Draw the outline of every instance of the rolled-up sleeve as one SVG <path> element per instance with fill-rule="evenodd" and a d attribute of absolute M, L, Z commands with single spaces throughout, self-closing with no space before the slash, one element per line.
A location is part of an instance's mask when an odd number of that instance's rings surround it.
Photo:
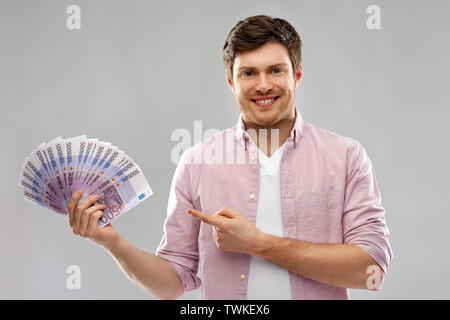
<path fill-rule="evenodd" d="M 372 164 L 363 147 L 356 140 L 350 139 L 347 157 L 347 178 L 343 211 L 343 227 L 344 243 L 354 244 L 368 253 L 382 269 L 386 273 L 390 263 L 393 257 L 393 253 L 389 241 L 389 231 L 385 221 L 385 210 L 382 206 L 381 202 L 382 198 L 378 188 Z"/>
<path fill-rule="evenodd" d="M 191 149 L 187 149 L 183 154 L 178 164 L 173 177 L 168 202 L 166 219 L 164 225 L 164 234 L 160 244 L 156 251 L 156 255 L 160 256 L 170 264 L 178 274 L 180 278 L 185 292 L 197 289 L 201 284 L 201 279 L 197 277 L 199 256 L 198 255 L 198 237 L 200 221 L 192 217 L 187 211 L 190 208 L 194 208 L 191 198 L 191 192 L 190 159 Z"/>

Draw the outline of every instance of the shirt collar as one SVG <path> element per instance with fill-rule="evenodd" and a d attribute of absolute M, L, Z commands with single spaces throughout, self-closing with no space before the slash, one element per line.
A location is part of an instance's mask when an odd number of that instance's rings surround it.
<path fill-rule="evenodd" d="M 295 122 L 293 127 L 287 140 L 293 142 L 295 148 L 297 146 L 300 140 L 303 135 L 303 130 L 304 122 L 302 117 L 297 107 L 295 107 Z M 236 137 L 237 141 L 244 144 L 246 151 L 250 137 L 246 131 L 243 119 L 242 113 L 241 113 L 238 120 L 236 127 Z"/>

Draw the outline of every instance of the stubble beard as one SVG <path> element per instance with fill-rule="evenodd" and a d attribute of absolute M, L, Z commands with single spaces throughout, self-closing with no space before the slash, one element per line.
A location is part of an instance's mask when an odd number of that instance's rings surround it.
<path fill-rule="evenodd" d="M 291 110 L 293 107 L 293 101 L 290 99 L 286 101 L 279 100 L 274 103 L 281 104 L 277 108 L 269 111 L 261 112 L 255 111 L 255 107 L 252 101 L 244 101 L 240 106 L 241 111 L 244 117 L 244 122 L 251 127 L 264 128 L 271 128 L 276 126 L 276 124 L 290 116 Z"/>

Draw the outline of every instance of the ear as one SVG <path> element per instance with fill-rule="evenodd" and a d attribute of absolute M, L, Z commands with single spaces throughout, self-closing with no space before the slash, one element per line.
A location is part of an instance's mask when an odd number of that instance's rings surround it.
<path fill-rule="evenodd" d="M 295 88 L 297 88 L 301 80 L 303 72 L 302 71 L 302 65 L 300 62 L 299 67 L 295 75 Z"/>
<path fill-rule="evenodd" d="M 226 75 L 227 83 L 231 91 L 234 93 L 234 87 L 233 82 L 228 72 L 228 70 L 226 70 Z"/>

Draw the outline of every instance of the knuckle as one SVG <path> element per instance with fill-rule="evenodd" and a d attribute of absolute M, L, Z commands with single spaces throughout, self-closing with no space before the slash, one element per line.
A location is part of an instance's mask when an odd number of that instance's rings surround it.
<path fill-rule="evenodd" d="M 103 216 L 104 212 L 103 214 L 103 211 L 97 211 L 95 214 L 95 218 L 101 218 L 99 217 Z"/>
<path fill-rule="evenodd" d="M 230 226 L 229 228 L 230 224 L 226 221 L 224 221 L 223 223 L 222 221 L 221 227 L 219 231 L 220 232 L 224 233 L 226 232 L 230 232 Z"/>

